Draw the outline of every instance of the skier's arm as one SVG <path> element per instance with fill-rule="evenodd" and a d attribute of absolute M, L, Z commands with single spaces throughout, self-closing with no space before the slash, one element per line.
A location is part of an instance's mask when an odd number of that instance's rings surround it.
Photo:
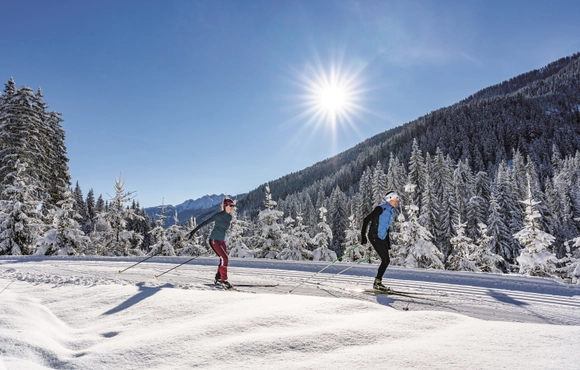
<path fill-rule="evenodd" d="M 210 217 L 204 221 L 195 228 L 188 234 L 188 238 L 191 239 L 198 230 L 209 223 L 214 221 L 214 219 L 217 214 L 216 212 L 215 214 Z"/>
<path fill-rule="evenodd" d="M 381 215 L 383 211 L 381 207 L 377 206 L 376 208 L 363 219 L 363 224 L 361 232 L 361 243 L 366 245 L 367 241 L 367 236 L 366 238 L 368 223 L 373 219 L 380 216 Z"/>

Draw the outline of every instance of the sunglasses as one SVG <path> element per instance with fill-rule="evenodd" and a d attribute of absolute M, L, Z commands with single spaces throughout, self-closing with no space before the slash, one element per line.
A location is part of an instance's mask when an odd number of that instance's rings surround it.
<path fill-rule="evenodd" d="M 232 204 L 228 204 L 227 206 L 226 204 L 226 207 L 230 207 L 234 208 L 236 206 Z"/>

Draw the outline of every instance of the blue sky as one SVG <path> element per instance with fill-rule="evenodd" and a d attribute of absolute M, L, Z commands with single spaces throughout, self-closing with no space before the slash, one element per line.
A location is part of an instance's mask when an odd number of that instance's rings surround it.
<path fill-rule="evenodd" d="M 115 177 L 126 179 L 125 190 L 134 191 L 142 207 L 178 203 L 210 194 L 247 192 L 264 183 L 302 169 L 345 150 L 378 133 L 403 124 L 439 108 L 451 105 L 479 90 L 580 51 L 580 2 L 571 0 L 529 1 L 386 1 L 269 0 L 259 1 L 129 1 L 61 1 L 0 0 L 0 79 L 3 84 L 12 76 L 18 86 L 41 87 L 49 108 L 63 114 L 72 183 L 78 181 L 85 195 L 92 188 L 106 199 L 114 193 Z M 334 85 L 343 97 L 334 114 L 320 104 L 319 90 Z"/>

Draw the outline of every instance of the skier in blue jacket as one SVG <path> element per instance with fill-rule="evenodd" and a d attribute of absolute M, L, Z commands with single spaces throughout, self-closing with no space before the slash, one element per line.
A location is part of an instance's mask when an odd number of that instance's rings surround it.
<path fill-rule="evenodd" d="M 361 235 L 361 242 L 363 245 L 367 243 L 367 228 L 370 222 L 370 227 L 368 231 L 368 237 L 373 247 L 377 252 L 381 259 L 381 263 L 378 269 L 376 277 L 373 286 L 374 290 L 387 291 L 390 289 L 382 284 L 382 278 L 390 262 L 389 252 L 390 248 L 390 242 L 389 229 L 395 215 L 395 208 L 398 203 L 399 197 L 397 193 L 393 191 L 388 191 L 386 195 L 386 202 L 378 206 L 364 218 Z"/>

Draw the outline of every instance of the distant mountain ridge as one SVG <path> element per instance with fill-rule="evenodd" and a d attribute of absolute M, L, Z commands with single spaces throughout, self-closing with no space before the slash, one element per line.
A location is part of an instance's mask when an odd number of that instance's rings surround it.
<path fill-rule="evenodd" d="M 196 218 L 198 223 L 204 219 L 210 214 L 219 210 L 221 203 L 226 196 L 234 199 L 238 199 L 242 198 L 244 194 L 235 196 L 222 194 L 206 195 L 197 199 L 189 199 L 182 203 L 175 206 L 171 205 L 162 205 L 153 207 L 145 208 L 145 210 L 148 216 L 153 219 L 158 220 L 160 215 L 162 214 L 167 217 L 165 220 L 165 228 L 175 224 L 174 217 L 176 210 L 179 222 L 177 223 L 182 224 L 192 217 Z"/>

